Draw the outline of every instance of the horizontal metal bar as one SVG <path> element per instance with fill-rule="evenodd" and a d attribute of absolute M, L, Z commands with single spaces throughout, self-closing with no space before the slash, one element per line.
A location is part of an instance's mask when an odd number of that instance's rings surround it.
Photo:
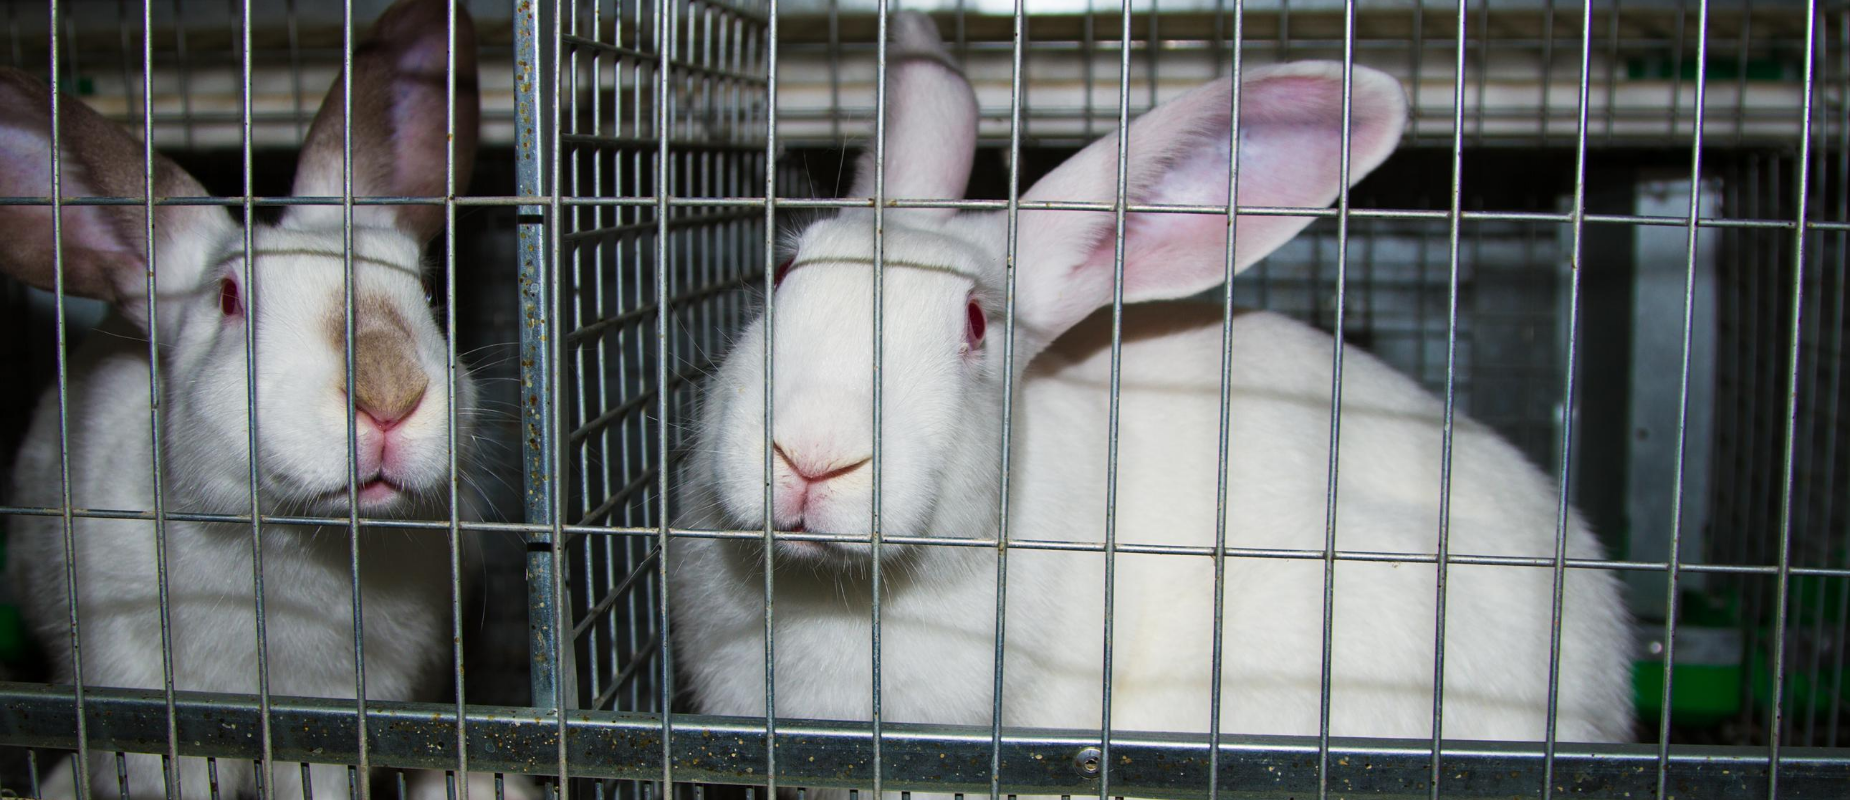
<path fill-rule="evenodd" d="M 660 140 L 646 137 L 618 136 L 606 136 L 591 134 L 561 134 L 558 138 L 562 146 L 591 147 L 603 149 L 627 148 L 632 149 L 657 148 L 661 146 Z M 667 143 L 670 149 L 676 152 L 708 152 L 761 153 L 765 147 L 762 141 L 745 140 L 734 142 L 670 138 Z"/>
<path fill-rule="evenodd" d="M 563 244 L 579 247 L 588 241 L 596 242 L 629 234 L 652 232 L 659 229 L 659 222 L 652 220 L 593 228 L 561 234 L 560 239 Z M 672 230 L 691 227 L 715 226 L 731 222 L 760 219 L 762 214 L 748 210 L 673 217 L 668 222 L 668 227 Z"/>
<path fill-rule="evenodd" d="M 1338 550 L 1331 556 L 1338 561 L 1421 564 L 1436 564 L 1436 554 Z M 996 549 L 995 539 L 895 535 L 883 534 L 882 541 L 888 544 Z M 1445 561 L 1452 565 L 1487 565 L 1552 569 L 1553 558 L 1452 554 Z M 1326 556 L 1322 550 L 1227 547 L 1228 559 L 1284 559 L 1321 560 Z M 1206 547 L 1120 543 L 1115 548 L 1118 553 L 1212 558 L 1214 548 Z M 1668 562 L 1569 559 L 1564 562 L 1567 568 L 1620 571 L 1667 571 Z M 1010 540 L 1010 550 L 1078 552 L 1102 552 L 1105 546 L 1096 542 L 1056 540 Z M 560 525 L 571 540 L 588 535 L 658 537 L 661 529 L 652 527 Z M 1677 569 L 1692 573 L 1771 575 L 1779 570 L 1773 565 L 1683 563 Z M 763 530 L 701 530 L 670 528 L 671 537 L 689 539 L 729 539 L 762 542 Z M 516 533 L 532 535 L 549 534 L 555 527 L 541 524 L 477 522 L 460 523 L 463 531 Z M 867 536 L 779 531 L 774 536 L 781 541 L 868 545 Z M 452 527 L 447 521 L 360 518 L 362 527 L 448 531 Z M 250 525 L 249 515 L 165 512 L 162 519 Z M 341 525 L 351 521 L 343 517 L 292 517 L 263 515 L 264 525 Z M 150 511 L 84 510 L 71 512 L 73 518 L 153 520 Z M 1791 567 L 1791 575 L 1850 578 L 1850 567 Z M 0 507 L 0 515 L 61 516 L 60 509 L 29 507 Z"/>
<path fill-rule="evenodd" d="M 1518 211 L 1464 211 L 1460 216 L 1464 221 L 1572 224 L 1574 219 L 1569 213 Z M 973 211 L 1006 210 L 1006 200 L 892 200 L 885 207 L 903 209 L 944 208 Z M 1351 208 L 1348 213 L 1354 219 L 1449 221 L 1452 214 L 1444 210 Z M 1792 230 L 1796 225 L 1792 219 L 1774 219 L 1702 217 L 1695 222 L 1699 227 L 1723 229 Z M 1685 227 L 1690 221 L 1684 217 L 1626 214 L 1586 214 L 1581 218 L 1585 223 Z M 874 204 L 871 198 L 828 199 L 803 197 L 777 197 L 776 206 L 794 209 L 870 209 Z M 678 208 L 763 208 L 763 197 L 672 197 L 667 205 Z M 1335 208 L 1239 206 L 1234 210 L 1241 216 L 1284 216 L 1335 218 L 1339 214 Z M 1128 204 L 1128 213 L 1167 213 L 1226 216 L 1227 206 L 1201 205 Z M 661 201 L 653 196 L 561 198 L 564 206 L 656 206 Z M 1050 210 L 1116 212 L 1114 203 L 1023 201 L 1018 204 L 1022 211 Z M 458 206 L 522 206 L 551 200 L 542 196 L 456 197 Z M 242 206 L 242 197 L 156 197 L 156 206 L 191 205 Z M 446 199 L 434 197 L 354 197 L 353 205 L 443 205 Z M 301 197 L 255 197 L 251 203 L 262 206 L 340 205 L 340 198 Z M 117 205 L 144 206 L 145 200 L 125 197 L 65 198 L 63 206 Z M 1850 221 L 1812 221 L 1805 222 L 1807 230 L 1850 231 Z M 48 197 L 0 197 L 0 205 L 51 205 Z"/>
<path fill-rule="evenodd" d="M 563 721 L 539 710 L 471 705 L 465 719 L 469 765 L 474 770 L 546 775 L 557 772 L 559 736 L 563 730 L 566 762 L 578 777 L 641 780 L 660 776 L 663 751 L 658 714 L 571 710 Z M 889 790 L 978 793 L 990 787 L 992 732 L 988 726 L 933 726 L 887 722 L 882 729 L 882 784 Z M 668 743 L 677 779 L 703 783 L 761 784 L 767 743 L 764 719 L 678 715 Z M 1209 757 L 1205 735 L 1113 732 L 1111 739 L 1113 794 L 1194 800 L 1205 795 Z M 776 754 L 780 786 L 852 788 L 870 784 L 871 732 L 863 723 L 777 721 Z M 1304 797 L 1316 791 L 1318 746 L 1314 737 L 1223 736 L 1217 757 L 1222 798 Z M 1432 760 L 1431 741 L 1330 737 L 1329 784 L 1347 797 L 1401 798 L 1426 795 Z M 1083 795 L 1097 786 L 1075 757 L 1100 743 L 1098 733 L 1004 728 L 996 770 L 1006 793 Z M 454 706 L 376 701 L 366 704 L 368 756 L 375 767 L 443 769 L 456 763 L 449 747 L 431 743 L 456 741 Z M 1440 748 L 1445 798 L 1507 798 L 1538 793 L 1544 749 L 1537 743 L 1445 742 Z M 1644 798 L 1652 796 L 1659 759 L 1656 745 L 1558 745 L 1553 753 L 1555 797 Z M 351 701 L 272 697 L 274 757 L 279 762 L 354 763 L 357 713 Z M 177 691 L 174 704 L 180 755 L 246 759 L 261 757 L 256 697 Z M 99 688 L 86 691 L 87 742 L 94 751 L 165 752 L 166 710 L 158 692 Z M 75 714 L 70 688 L 0 682 L 0 745 L 74 749 Z M 1765 785 L 1769 767 L 1764 749 L 1672 745 L 1667 759 L 1672 785 L 1701 786 L 1714 797 L 1741 796 Z M 1781 797 L 1787 800 L 1837 800 L 1850 782 L 1850 749 L 1784 748 L 1778 766 Z"/>

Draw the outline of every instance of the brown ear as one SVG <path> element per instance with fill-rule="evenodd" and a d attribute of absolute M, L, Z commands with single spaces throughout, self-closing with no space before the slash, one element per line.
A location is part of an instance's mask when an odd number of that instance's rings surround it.
<path fill-rule="evenodd" d="M 67 201 L 77 198 L 127 198 L 132 205 L 63 205 L 61 234 L 65 292 L 111 301 L 135 321 L 145 319 L 147 249 L 144 144 L 68 94 L 59 96 L 60 194 Z M 49 198 L 52 178 L 51 92 L 42 80 L 15 69 L 0 68 L 0 196 Z M 54 237 L 49 199 L 38 204 L 0 205 L 0 270 L 35 286 L 50 289 L 54 281 Z M 157 245 L 181 236 L 210 236 L 233 223 L 222 209 L 211 206 L 163 206 L 155 211 Z M 197 181 L 157 152 L 152 160 L 155 197 L 195 197 L 207 194 Z M 197 264 L 161 265 L 162 272 L 196 270 Z"/>
<path fill-rule="evenodd" d="M 352 192 L 355 197 L 444 196 L 447 140 L 445 131 L 449 10 L 453 0 L 399 0 L 376 22 L 369 38 L 357 48 L 352 61 Z M 308 132 L 298 166 L 293 193 L 299 197 L 339 197 L 343 195 L 344 145 L 343 84 L 337 77 Z M 473 166 L 479 126 L 479 99 L 474 28 L 466 9 L 455 6 L 455 192 L 465 193 Z M 443 224 L 443 207 L 433 205 L 355 205 L 355 225 L 396 228 L 423 242 L 436 234 Z M 339 205 L 292 206 L 283 220 L 290 227 L 340 227 L 342 217 Z"/>

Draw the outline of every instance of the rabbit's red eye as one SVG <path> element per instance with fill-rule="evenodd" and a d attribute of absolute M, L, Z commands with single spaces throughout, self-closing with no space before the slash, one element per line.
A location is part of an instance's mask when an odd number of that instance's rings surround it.
<path fill-rule="evenodd" d="M 793 265 L 795 256 L 788 257 L 776 267 L 773 277 L 773 288 L 778 288 L 785 279 Z"/>
<path fill-rule="evenodd" d="M 241 314 L 243 309 L 237 283 L 231 277 L 225 277 L 220 280 L 219 293 L 219 305 L 224 316 L 231 317 Z"/>
<path fill-rule="evenodd" d="M 987 322 L 985 313 L 979 304 L 974 300 L 970 300 L 967 305 L 966 347 L 972 350 L 981 345 L 986 331 Z"/>

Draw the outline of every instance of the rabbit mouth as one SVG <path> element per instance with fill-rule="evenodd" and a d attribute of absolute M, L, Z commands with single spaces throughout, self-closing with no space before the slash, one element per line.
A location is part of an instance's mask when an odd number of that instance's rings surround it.
<path fill-rule="evenodd" d="M 359 508 L 370 511 L 387 509 L 397 506 L 415 492 L 397 480 L 380 474 L 362 476 L 353 492 Z M 316 503 L 324 506 L 345 508 L 349 500 L 349 487 L 344 484 L 321 492 L 315 496 Z"/>

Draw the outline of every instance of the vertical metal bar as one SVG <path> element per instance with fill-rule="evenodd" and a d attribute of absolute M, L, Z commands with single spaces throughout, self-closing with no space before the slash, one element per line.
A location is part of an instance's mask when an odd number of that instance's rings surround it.
<path fill-rule="evenodd" d="M 1448 597 L 1450 517 L 1458 367 L 1457 356 L 1459 311 L 1460 247 L 1462 223 L 1462 173 L 1464 81 L 1468 24 L 1468 0 L 1458 0 L 1454 32 L 1456 37 L 1451 154 L 1451 182 L 1448 226 L 1445 382 L 1441 428 L 1442 437 L 1435 584 L 1435 630 L 1431 759 L 1429 778 L 1431 800 L 1439 800 L 1441 793 L 1446 616 Z M 1420 351 L 1425 349 L 1422 335 Z"/>
<path fill-rule="evenodd" d="M 764 701 L 766 745 L 766 798 L 777 797 L 774 594 L 774 423 L 775 369 L 773 341 L 775 334 L 775 297 L 777 165 L 778 0 L 768 0 L 766 111 L 766 143 L 764 155 L 763 195 L 765 199 L 762 282 L 765 298 L 763 359 L 765 379 L 763 389 L 763 504 L 764 641 L 765 673 Z"/>
<path fill-rule="evenodd" d="M 1119 73 L 1116 168 L 1114 196 L 1112 323 L 1110 351 L 1104 538 L 1103 647 L 1102 657 L 1099 800 L 1110 800 L 1112 688 L 1114 668 L 1114 624 L 1116 561 L 1116 512 L 1121 404 L 1121 375 L 1124 295 L 1123 284 L 1129 179 L 1128 172 L 1130 66 L 1132 14 L 1132 0 L 1120 0 Z"/>
<path fill-rule="evenodd" d="M 1224 253 L 1223 306 L 1219 399 L 1215 533 L 1213 563 L 1213 601 L 1209 684 L 1210 698 L 1208 725 L 1208 800 L 1219 800 L 1221 788 L 1219 780 L 1219 756 L 1222 728 L 1225 617 L 1227 521 L 1230 487 L 1234 322 L 1235 316 L 1234 279 L 1237 267 L 1238 210 L 1241 144 L 1241 103 L 1243 86 L 1244 0 L 1234 0 L 1231 47 L 1230 147 L 1227 201 L 1227 242 Z"/>
<path fill-rule="evenodd" d="M 259 283 L 254 257 L 253 123 L 251 29 L 251 0 L 244 0 L 241 7 L 242 47 L 240 62 L 240 107 L 242 183 L 241 211 L 241 243 L 245 273 L 245 316 L 243 321 L 247 414 L 248 487 L 250 498 L 254 626 L 261 757 L 252 768 L 259 800 L 272 800 L 274 789 L 273 729 L 270 714 L 270 682 L 264 578 L 259 438 L 256 324 L 260 301 Z"/>
<path fill-rule="evenodd" d="M 450 561 L 452 676 L 455 686 L 456 726 L 456 770 L 453 777 L 453 796 L 459 800 L 469 800 L 464 651 L 462 552 L 461 509 L 463 476 L 458 455 L 462 432 L 457 404 L 462 373 L 456 341 L 459 330 L 456 311 L 456 156 L 457 5 L 449 2 L 446 12 L 444 202 L 445 361 L 447 445 L 447 466 L 449 474 L 449 512 L 448 546 Z"/>
<path fill-rule="evenodd" d="M 1001 781 L 1001 753 L 1006 641 L 1007 573 L 1012 458 L 1011 453 L 1015 383 L 1014 375 L 1016 318 L 1015 297 L 1019 240 L 1020 165 L 1021 161 L 1023 72 L 1026 26 L 1024 0 L 1014 0 L 1012 14 L 1010 128 L 1006 223 L 1002 361 L 1001 434 L 1000 438 L 995 621 L 991 719 L 990 800 L 1003 800 Z"/>
<path fill-rule="evenodd" d="M 77 744 L 73 773 L 76 797 L 90 797 L 85 682 L 83 678 L 77 559 L 74 526 L 70 455 L 70 378 L 68 361 L 69 347 L 66 319 L 64 280 L 62 161 L 61 108 L 62 95 L 58 88 L 60 38 L 57 25 L 60 14 L 60 0 L 48 0 L 48 64 L 53 89 L 49 94 L 49 192 L 51 215 L 55 353 L 61 495 L 59 512 L 63 549 L 69 619 L 70 649 Z"/>
<path fill-rule="evenodd" d="M 549 205 L 521 205 L 517 211 L 521 336 L 520 347 L 523 510 L 526 523 L 551 526 L 556 520 L 552 499 L 558 482 L 552 421 L 557 392 L 550 360 L 554 286 L 548 264 L 554 220 L 548 217 Z M 557 54 L 546 50 L 543 34 L 552 4 L 514 0 L 515 138 L 516 194 L 534 198 L 551 191 L 548 155 L 555 148 L 553 118 L 546 113 L 546 99 L 555 92 L 548 84 L 545 64 Z M 529 626 L 530 703 L 544 709 L 556 698 L 560 674 L 552 655 L 559 632 L 555 624 L 552 554 L 548 535 L 528 533 L 525 561 Z"/>
<path fill-rule="evenodd" d="M 552 696 L 544 700 L 551 708 L 556 724 L 556 795 L 559 800 L 570 800 L 567 727 L 568 692 L 576 692 L 575 682 L 567 683 L 575 661 L 566 609 L 564 520 L 567 486 L 566 482 L 565 415 L 556 401 L 547 407 L 544 423 L 553 445 L 545 451 L 546 467 L 553 476 L 544 499 L 549 511 L 548 521 L 545 589 L 550 592 L 550 615 L 542 624 L 550 629 L 550 649 L 542 652 L 554 671 L 551 682 Z M 564 284 L 561 227 L 564 223 L 562 196 L 563 145 L 555 140 L 545 154 L 547 212 L 544 220 L 549 229 L 545 242 L 544 271 L 547 327 L 546 332 L 544 369 L 551 374 L 547 383 L 555 389 L 564 385 Z M 551 5 L 551 23 L 541 30 L 551 33 L 545 51 L 552 56 L 541 72 L 541 83 L 550 89 L 545 105 L 546 130 L 556 134 L 561 129 L 562 103 L 560 87 L 568 61 L 563 55 L 563 31 L 569 0 L 555 0 Z"/>
<path fill-rule="evenodd" d="M 1796 196 L 1790 334 L 1792 338 L 1787 363 L 1783 466 L 1784 484 L 1780 493 L 1778 527 L 1779 533 L 1774 628 L 1774 651 L 1769 673 L 1770 686 L 1768 745 L 1768 799 L 1777 800 L 1783 712 L 1783 681 L 1786 652 L 1786 633 L 1790 588 L 1792 517 L 1800 365 L 1809 189 L 1817 14 L 1817 0 L 1808 0 L 1806 10 L 1804 73 L 1800 139 L 1796 167 Z"/>
<path fill-rule="evenodd" d="M 1671 499 L 1672 515 L 1668 553 L 1663 664 L 1658 743 L 1657 796 L 1666 798 L 1676 639 L 1678 623 L 1682 526 L 1684 521 L 1683 494 L 1689 408 L 1697 250 L 1702 192 L 1702 154 L 1706 105 L 1706 69 L 1709 10 L 1708 0 L 1699 0 L 1695 90 L 1694 124 L 1691 143 L 1690 196 L 1685 241 L 1686 253 L 1677 434 L 1677 452 Z"/>
<path fill-rule="evenodd" d="M 881 640 L 882 630 L 883 554 L 881 525 L 883 462 L 882 426 L 884 331 L 884 231 L 886 194 L 885 179 L 886 122 L 888 63 L 888 0 L 877 0 L 876 94 L 875 101 L 875 185 L 873 215 L 872 372 L 872 445 L 870 459 L 872 478 L 871 496 L 870 547 L 872 556 L 870 637 L 871 675 L 870 717 L 872 740 L 872 800 L 883 800 Z"/>
<path fill-rule="evenodd" d="M 1543 799 L 1552 798 L 1558 715 L 1561 635 L 1567 535 L 1570 523 L 1568 491 L 1571 473 L 1572 422 L 1576 399 L 1577 334 L 1586 191 L 1586 163 L 1590 57 L 1592 40 L 1592 0 L 1583 0 L 1576 139 L 1576 167 L 1573 206 L 1570 210 L 1572 233 L 1570 281 L 1563 396 L 1559 470 L 1557 477 L 1558 494 L 1551 608 L 1551 627 L 1543 776 Z"/>
<path fill-rule="evenodd" d="M 167 747 L 162 759 L 164 785 L 169 800 L 181 800 L 180 769 L 174 690 L 174 673 L 170 585 L 168 571 L 167 522 L 165 518 L 162 446 L 162 420 L 163 414 L 157 280 L 158 260 L 155 231 L 154 158 L 154 130 L 152 110 L 152 36 L 144 36 L 142 54 L 144 135 L 142 144 L 143 236 L 147 244 L 145 282 L 147 292 L 149 384 L 149 405 L 152 503 L 161 650 L 162 691 L 165 709 Z M 145 0 L 143 7 L 144 30 L 149 30 L 152 0 Z M 176 0 L 176 18 L 180 9 Z M 182 54 L 182 76 L 184 72 L 184 58 Z"/>
<path fill-rule="evenodd" d="M 364 800 L 370 799 L 368 741 L 366 711 L 363 605 L 360 567 L 361 527 L 359 521 L 358 489 L 359 485 L 356 392 L 349 391 L 345 397 L 349 554 L 349 565 L 352 599 L 351 608 L 358 764 L 348 772 L 350 794 Z M 341 210 L 342 218 L 342 251 L 343 351 L 346 386 L 356 387 L 354 265 L 352 100 L 353 96 L 353 0 L 343 0 L 341 96 L 342 142 Z"/>
<path fill-rule="evenodd" d="M 1322 626 L 1318 744 L 1318 800 L 1327 800 L 1329 788 L 1329 753 L 1334 649 L 1335 559 L 1338 501 L 1343 359 L 1344 354 L 1343 331 L 1346 312 L 1347 264 L 1349 229 L 1354 50 L 1355 28 L 1355 0 L 1345 0 L 1343 9 L 1344 29 L 1342 69 L 1342 110 L 1341 114 L 1336 269 L 1336 297 L 1334 306 L 1328 479 L 1322 585 Z"/>
<path fill-rule="evenodd" d="M 669 269 L 670 200 L 672 175 L 670 155 L 671 113 L 670 77 L 672 41 L 671 0 L 656 0 L 655 29 L 659 60 L 654 74 L 656 91 L 655 120 L 657 139 L 655 196 L 656 226 L 655 256 L 656 352 L 656 395 L 658 422 L 656 449 L 656 484 L 659 587 L 661 674 L 660 712 L 662 716 L 662 769 L 661 800 L 669 800 L 673 792 L 672 714 L 673 684 L 668 586 L 670 521 L 668 513 L 669 473 L 669 442 L 668 438 L 669 402 L 670 308 Z"/>

